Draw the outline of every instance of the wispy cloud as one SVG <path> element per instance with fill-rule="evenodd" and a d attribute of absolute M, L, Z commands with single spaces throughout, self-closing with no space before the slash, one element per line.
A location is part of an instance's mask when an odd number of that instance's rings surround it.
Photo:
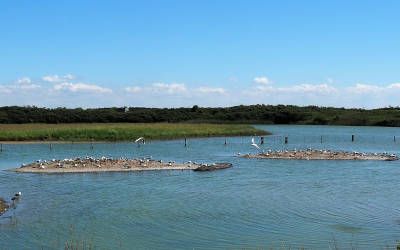
<path fill-rule="evenodd" d="M 199 85 L 195 86 L 186 83 L 168 82 L 159 82 L 115 88 L 115 89 L 95 83 L 88 83 L 77 79 L 72 75 L 48 75 L 38 78 L 22 77 L 8 84 L 0 84 L 0 105 L 37 105 L 66 106 L 75 107 L 79 106 L 88 107 L 121 105 L 120 106 L 136 105 L 154 107 L 174 107 L 198 105 L 205 106 L 228 106 L 244 104 L 279 104 L 312 105 L 353 107 L 365 107 L 369 108 L 399 105 L 398 100 L 400 96 L 400 81 L 384 85 L 380 84 L 372 84 L 358 83 L 348 86 L 339 85 L 330 78 L 321 83 L 305 83 L 289 85 L 278 84 L 263 76 L 251 78 L 252 85 L 238 86 L 227 88 L 220 86 Z M 89 95 L 97 94 L 96 98 L 84 98 Z"/>
<path fill-rule="evenodd" d="M 0 94 L 8 94 L 12 93 L 11 89 L 7 86 L 5 85 L 0 85 Z"/>
<path fill-rule="evenodd" d="M 337 88 L 334 87 L 324 83 L 322 84 L 302 84 L 283 87 L 267 86 L 261 85 L 256 87 L 256 89 L 262 92 L 267 93 L 294 93 L 311 94 L 315 93 L 316 94 L 329 94 L 336 93 L 338 92 Z"/>
<path fill-rule="evenodd" d="M 70 74 L 67 74 L 62 76 L 56 75 L 47 75 L 42 77 L 42 80 L 46 82 L 52 83 L 56 83 L 70 81 L 75 79 L 75 76 L 74 76 Z"/>
<path fill-rule="evenodd" d="M 271 83 L 271 81 L 265 76 L 258 76 L 260 77 L 255 77 L 253 80 L 254 83 L 258 84 L 267 85 Z"/>
<path fill-rule="evenodd" d="M 102 94 L 107 93 L 111 93 L 112 91 L 111 89 L 102 87 L 97 85 L 84 83 L 69 83 L 65 82 L 58 84 L 54 85 L 54 90 L 58 91 L 62 91 L 64 90 L 72 92 L 79 92 L 94 93 L 98 93 Z"/>
<path fill-rule="evenodd" d="M 165 83 L 159 82 L 161 83 L 153 83 L 152 86 L 152 90 L 156 92 L 166 93 L 171 94 L 183 93 L 187 91 L 185 84 L 181 83 L 173 83 L 167 84 L 169 83 Z"/>
<path fill-rule="evenodd" d="M 226 94 L 226 90 L 224 88 L 218 87 L 212 88 L 214 87 L 200 87 L 196 89 L 195 88 L 195 92 L 201 93 L 204 94 L 218 94 L 223 95 L 221 94 Z"/>
<path fill-rule="evenodd" d="M 17 79 L 14 85 L 13 85 L 10 87 L 14 89 L 27 90 L 31 90 L 40 88 L 41 86 L 38 84 L 33 83 L 31 79 L 28 77 L 24 77 Z"/>
<path fill-rule="evenodd" d="M 354 86 L 352 86 L 346 89 L 351 93 L 360 95 L 361 94 L 380 94 L 389 93 L 393 94 L 400 90 L 400 83 L 394 83 L 387 85 L 383 86 L 368 84 L 364 84 L 358 83 Z"/>
<path fill-rule="evenodd" d="M 141 87 L 137 86 L 133 86 L 131 87 L 127 87 L 126 86 L 125 91 L 129 93 L 136 94 L 142 91 L 144 89 Z"/>

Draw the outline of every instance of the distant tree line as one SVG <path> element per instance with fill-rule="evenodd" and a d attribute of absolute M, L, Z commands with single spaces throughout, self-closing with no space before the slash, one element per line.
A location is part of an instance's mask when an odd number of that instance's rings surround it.
<path fill-rule="evenodd" d="M 248 123 L 271 124 L 292 124 L 341 125 L 400 126 L 400 107 L 392 107 L 368 110 L 364 109 L 351 109 L 327 107 L 309 106 L 303 107 L 288 105 L 254 105 L 246 106 L 242 105 L 238 106 L 222 108 L 217 108 L 199 107 L 196 105 L 191 108 L 153 108 L 133 107 L 129 108 L 123 107 L 86 109 L 78 108 L 71 109 L 65 108 L 54 108 L 24 107 L 14 106 L 0 107 L 0 123 L 7 124 L 22 123 L 129 123 L 176 122 L 190 122 L 197 123 L 201 122 L 216 123 Z"/>

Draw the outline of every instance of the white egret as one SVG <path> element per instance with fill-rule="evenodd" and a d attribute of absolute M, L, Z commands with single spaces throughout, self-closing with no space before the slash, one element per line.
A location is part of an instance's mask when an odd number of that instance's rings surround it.
<path fill-rule="evenodd" d="M 250 145 L 258 149 L 260 149 L 260 147 L 255 143 L 254 136 L 251 140 L 252 144 Z"/>
<path fill-rule="evenodd" d="M 136 143 L 140 142 L 141 141 L 142 141 L 144 145 L 145 139 L 144 141 L 144 137 L 140 137 L 136 139 L 135 142 Z"/>

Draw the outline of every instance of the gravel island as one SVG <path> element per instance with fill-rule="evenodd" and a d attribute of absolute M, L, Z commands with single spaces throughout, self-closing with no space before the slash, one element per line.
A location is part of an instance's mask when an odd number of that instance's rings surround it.
<path fill-rule="evenodd" d="M 257 154 L 250 154 L 240 155 L 241 157 L 246 158 L 272 159 L 279 159 L 302 160 L 370 160 L 391 161 L 398 160 L 397 156 L 393 154 L 383 153 L 369 153 L 353 152 L 349 152 L 326 150 L 322 150 L 308 149 L 306 150 L 282 150 L 274 151 L 270 150 L 265 152 L 261 152 Z"/>
<path fill-rule="evenodd" d="M 54 159 L 49 161 L 44 160 L 44 161 L 39 160 L 33 163 L 27 165 L 23 164 L 20 168 L 12 169 L 17 172 L 28 173 L 76 173 L 99 172 L 114 172 L 135 171 L 158 170 L 194 170 L 201 171 L 223 169 L 227 167 L 220 167 L 221 165 L 227 163 L 202 164 L 189 161 L 185 163 L 177 163 L 173 161 L 168 162 L 164 162 L 161 160 L 154 160 L 150 158 L 136 159 L 130 159 L 122 158 L 116 159 L 103 157 L 98 159 L 91 157 L 84 157 L 86 158 L 81 158 L 58 160 Z"/>

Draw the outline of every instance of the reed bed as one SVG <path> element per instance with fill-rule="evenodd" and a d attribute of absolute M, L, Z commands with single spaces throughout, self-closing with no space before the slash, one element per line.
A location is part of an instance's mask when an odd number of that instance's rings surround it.
<path fill-rule="evenodd" d="M 193 124 L 171 123 L 91 123 L 76 123 L 74 124 L 0 124 L 0 141 L 93 141 L 127 141 L 135 139 L 139 137 L 144 137 L 147 139 L 171 139 L 191 137 L 200 137 L 260 135 L 268 133 L 257 129 L 250 125 L 238 124 Z"/>

